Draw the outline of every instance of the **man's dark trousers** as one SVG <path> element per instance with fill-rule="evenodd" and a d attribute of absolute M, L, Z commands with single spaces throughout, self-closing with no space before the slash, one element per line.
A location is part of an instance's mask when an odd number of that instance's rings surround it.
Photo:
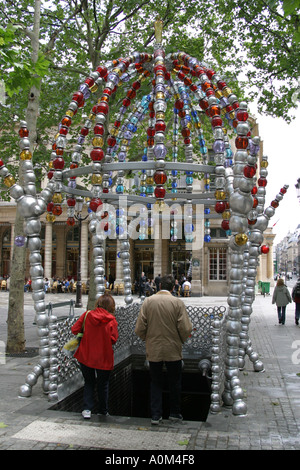
<path fill-rule="evenodd" d="M 165 363 L 167 371 L 170 399 L 170 415 L 178 415 L 181 411 L 181 392 L 182 370 L 182 360 L 176 361 L 149 362 L 151 382 L 151 411 L 152 419 L 159 419 L 162 415 L 162 401 L 163 379 L 163 364 Z"/>

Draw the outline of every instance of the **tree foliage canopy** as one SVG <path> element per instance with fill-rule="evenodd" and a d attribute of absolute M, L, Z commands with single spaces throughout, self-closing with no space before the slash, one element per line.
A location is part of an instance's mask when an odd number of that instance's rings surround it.
<path fill-rule="evenodd" d="M 1 103 L 1 144 L 0 155 L 7 163 L 17 151 L 16 121 L 23 119 L 30 87 L 41 81 L 40 109 L 38 119 L 38 132 L 34 150 L 34 161 L 38 163 L 45 160 L 46 147 L 49 143 L 49 129 L 57 124 L 73 93 L 93 69 L 105 61 L 124 56 L 135 51 L 152 53 L 154 41 L 153 23 L 159 14 L 164 23 L 163 40 L 166 52 L 181 50 L 207 63 L 221 75 L 240 97 L 257 100 L 259 112 L 289 120 L 296 105 L 293 98 L 299 86 L 299 0 L 214 0 L 207 2 L 196 0 L 140 0 L 54 0 L 42 2 L 39 57 L 36 63 L 32 63 L 30 41 L 35 4 L 34 0 L 9 0 L 0 6 L 1 25 L 0 30 L 0 79 L 4 82 L 7 95 L 5 105 Z"/>

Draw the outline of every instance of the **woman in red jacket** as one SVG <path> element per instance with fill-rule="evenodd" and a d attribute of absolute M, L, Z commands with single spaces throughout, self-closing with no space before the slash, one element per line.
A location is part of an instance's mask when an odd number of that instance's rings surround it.
<path fill-rule="evenodd" d="M 83 418 L 90 418 L 92 410 L 94 406 L 94 393 L 95 385 L 97 388 L 99 413 L 108 417 L 108 402 L 109 380 L 110 373 L 114 366 L 114 354 L 112 346 L 118 340 L 118 325 L 114 315 L 115 307 L 115 302 L 112 296 L 108 294 L 103 294 L 97 301 L 94 310 L 89 311 L 86 317 L 86 311 L 71 328 L 72 333 L 76 335 L 82 331 L 83 324 L 85 316 L 84 333 L 79 346 L 74 356 L 79 361 L 84 380 L 84 409 L 82 412 Z"/>

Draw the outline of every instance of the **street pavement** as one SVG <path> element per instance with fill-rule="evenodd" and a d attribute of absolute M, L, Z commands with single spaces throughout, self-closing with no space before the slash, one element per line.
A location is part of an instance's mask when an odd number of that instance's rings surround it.
<path fill-rule="evenodd" d="M 199 450 L 299 450 L 300 406 L 300 329 L 294 322 L 294 303 L 288 305 L 286 325 L 278 325 L 276 308 L 271 302 L 273 288 L 268 296 L 257 294 L 253 306 L 249 333 L 253 348 L 259 355 L 265 367 L 264 372 L 254 372 L 252 364 L 247 357 L 245 367 L 239 376 L 248 412 L 245 416 L 234 416 L 229 408 L 224 407 L 217 415 L 209 413 L 206 422 L 186 421 L 174 424 L 166 419 L 158 426 L 151 426 L 149 419 L 117 416 L 104 417 L 94 416 L 89 421 L 83 420 L 80 413 L 49 410 L 53 403 L 49 402 L 39 382 L 32 388 L 32 397 L 20 398 L 18 393 L 28 374 L 38 362 L 38 357 L 15 357 L 0 355 L 0 450 L 101 450 L 105 464 L 126 464 L 139 467 L 143 465 L 165 463 L 195 464 L 200 462 Z M 24 322 L 27 348 L 37 347 L 37 331 L 34 322 L 33 302 L 30 293 L 25 293 Z M 8 292 L 0 292 L 0 353 L 5 347 Z M 226 305 L 226 297 L 192 297 L 183 299 L 185 303 L 207 306 Z M 76 298 L 73 294 L 47 294 L 46 301 L 56 303 Z M 87 296 L 83 296 L 83 309 L 75 309 L 76 315 L 84 312 Z M 166 453 L 171 453 L 170 461 L 157 461 L 148 459 L 163 459 Z M 124 304 L 123 298 L 115 296 L 116 304 Z M 296 279 L 288 282 L 290 291 Z M 160 457 L 153 457 L 154 451 L 159 453 Z M 175 462 L 176 455 L 182 460 Z M 139 454 L 143 451 L 151 454 Z"/>

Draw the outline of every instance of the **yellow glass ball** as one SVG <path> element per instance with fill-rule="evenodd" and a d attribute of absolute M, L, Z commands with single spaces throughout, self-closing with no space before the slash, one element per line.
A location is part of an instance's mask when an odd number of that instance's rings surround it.
<path fill-rule="evenodd" d="M 232 90 L 228 87 L 224 87 L 222 91 L 223 95 L 223 96 L 228 97 L 231 93 L 232 95 Z"/>
<path fill-rule="evenodd" d="M 32 159 L 32 155 L 30 151 L 28 150 L 23 150 L 20 154 L 20 159 L 23 160 L 30 160 Z"/>
<path fill-rule="evenodd" d="M 5 177 L 3 181 L 6 187 L 7 186 L 9 188 L 13 186 L 15 184 L 15 180 L 13 176 L 9 175 L 6 177 Z"/>
<path fill-rule="evenodd" d="M 222 96 L 222 94 L 221 90 L 217 90 L 215 91 L 215 95 L 219 100 Z"/>
<path fill-rule="evenodd" d="M 154 184 L 154 180 L 153 177 L 149 176 L 146 178 L 146 182 L 148 185 L 152 185 Z"/>
<path fill-rule="evenodd" d="M 156 119 L 159 120 L 165 120 L 165 113 L 163 112 L 157 112 L 156 115 Z"/>
<path fill-rule="evenodd" d="M 95 137 L 94 139 L 93 137 L 92 143 L 94 147 L 102 147 L 104 143 L 104 141 L 102 137 Z"/>
<path fill-rule="evenodd" d="M 67 110 L 66 113 L 67 116 L 72 117 L 74 116 L 74 112 L 71 110 Z"/>
<path fill-rule="evenodd" d="M 156 99 L 164 99 L 164 93 L 163 92 L 160 92 L 156 93 Z"/>
<path fill-rule="evenodd" d="M 91 92 L 94 93 L 98 90 L 98 85 L 96 84 L 94 84 L 90 89 Z"/>
<path fill-rule="evenodd" d="M 91 178 L 91 182 L 93 185 L 97 184 L 101 184 L 102 182 L 102 177 L 101 175 L 93 174 Z"/>
<path fill-rule="evenodd" d="M 49 169 L 53 169 L 54 168 L 53 161 L 50 161 L 49 164 Z"/>
<path fill-rule="evenodd" d="M 261 168 L 267 168 L 268 166 L 268 161 L 264 160 L 262 160 L 261 163 Z"/>
<path fill-rule="evenodd" d="M 217 190 L 215 192 L 215 198 L 218 200 L 225 200 L 226 198 L 226 193 L 225 191 Z"/>
<path fill-rule="evenodd" d="M 62 201 L 63 200 L 62 195 L 61 193 L 54 193 L 52 200 L 53 203 L 59 203 L 59 205 Z"/>
<path fill-rule="evenodd" d="M 154 211 L 159 212 L 163 211 L 165 207 L 165 202 L 163 201 L 156 201 L 153 206 L 154 210 Z"/>
<path fill-rule="evenodd" d="M 246 244 L 248 240 L 248 238 L 246 234 L 244 233 L 240 233 L 235 236 L 235 242 L 238 246 L 242 246 Z"/>
<path fill-rule="evenodd" d="M 119 129 L 117 128 L 113 128 L 110 133 L 111 133 L 112 136 L 117 136 L 119 132 Z"/>
<path fill-rule="evenodd" d="M 222 218 L 225 220 L 229 220 L 230 218 L 230 211 L 224 211 L 222 214 Z"/>
<path fill-rule="evenodd" d="M 49 213 L 46 215 L 46 220 L 49 222 L 54 222 L 55 220 L 55 216 Z"/>

